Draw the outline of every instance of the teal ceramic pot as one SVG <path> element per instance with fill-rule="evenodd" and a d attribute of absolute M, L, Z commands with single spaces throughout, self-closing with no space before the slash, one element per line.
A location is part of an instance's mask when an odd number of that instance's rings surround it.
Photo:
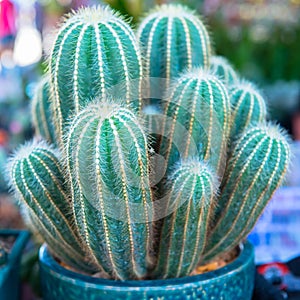
<path fill-rule="evenodd" d="M 46 245 L 43 245 L 40 250 L 40 265 L 41 281 L 44 300 L 97 300 L 132 300 L 149 299 L 172 300 L 181 299 L 226 300 L 250 300 L 252 296 L 255 270 L 253 246 L 248 242 L 243 246 L 239 256 L 231 263 L 226 266 L 215 271 L 204 274 L 176 279 L 161 280 L 129 281 L 117 281 L 95 278 L 76 273 L 66 269 L 57 263 L 55 259 L 50 254 Z"/>
<path fill-rule="evenodd" d="M 15 300 L 20 299 L 20 263 L 23 250 L 26 245 L 28 241 L 30 236 L 29 232 L 25 231 L 11 230 L 0 230 L 0 237 L 8 237 L 12 236 L 16 238 L 9 254 L 5 255 L 6 256 L 1 263 L 0 268 L 0 300 Z"/>

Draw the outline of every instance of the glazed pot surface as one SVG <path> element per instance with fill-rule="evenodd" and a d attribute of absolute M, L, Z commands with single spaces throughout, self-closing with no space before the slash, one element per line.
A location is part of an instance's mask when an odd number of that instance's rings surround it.
<path fill-rule="evenodd" d="M 5 230 L 0 230 L 0 237 L 15 237 L 15 240 L 9 254 L 7 256 L 6 262 L 0 266 L 0 300 L 18 300 L 20 297 L 20 264 L 22 253 L 30 237 L 29 232 L 24 230 L 7 230 L 3 229 Z"/>
<path fill-rule="evenodd" d="M 149 299 L 172 300 L 180 299 L 227 300 L 250 300 L 252 296 L 254 281 L 255 268 L 254 261 L 254 250 L 252 245 L 248 242 L 246 242 L 241 252 L 237 258 L 226 266 L 217 270 L 203 274 L 175 279 L 159 280 L 131 281 L 118 281 L 89 277 L 66 269 L 57 263 L 55 259 L 50 254 L 46 245 L 43 245 L 40 250 L 41 281 L 43 294 L 43 299 L 48 300 L 105 300 L 125 300 Z"/>

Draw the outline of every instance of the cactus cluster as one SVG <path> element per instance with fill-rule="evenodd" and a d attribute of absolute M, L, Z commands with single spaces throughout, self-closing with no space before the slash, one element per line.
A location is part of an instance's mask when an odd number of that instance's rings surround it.
<path fill-rule="evenodd" d="M 136 35 L 124 19 L 107 7 L 83 8 L 69 16 L 62 25 L 57 35 L 49 62 L 49 72 L 38 87 L 32 106 L 32 113 L 37 136 L 34 141 L 21 147 L 11 159 L 8 169 L 10 183 L 26 212 L 26 218 L 44 238 L 54 256 L 77 271 L 92 274 L 100 272 L 105 277 L 121 280 L 171 278 L 187 276 L 200 264 L 205 263 L 234 248 L 245 239 L 275 191 L 282 182 L 290 161 L 290 148 L 285 134 L 278 126 L 267 123 L 265 101 L 256 87 L 243 81 L 224 58 L 212 56 L 210 37 L 201 19 L 187 8 L 177 5 L 157 6 L 140 24 Z M 162 80 L 158 87 L 152 79 Z"/>

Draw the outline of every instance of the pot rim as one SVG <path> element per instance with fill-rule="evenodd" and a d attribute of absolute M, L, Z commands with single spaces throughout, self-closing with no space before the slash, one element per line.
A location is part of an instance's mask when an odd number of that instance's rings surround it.
<path fill-rule="evenodd" d="M 223 277 L 226 277 L 232 273 L 241 272 L 250 264 L 254 263 L 254 250 L 252 244 L 247 241 L 240 246 L 241 250 L 237 258 L 225 266 L 213 271 L 201 274 L 178 278 L 150 280 L 129 280 L 123 281 L 107 279 L 97 278 L 72 271 L 61 266 L 53 257 L 50 253 L 47 245 L 43 244 L 40 249 L 39 253 L 40 267 L 48 269 L 52 276 L 58 277 L 62 280 L 69 281 L 74 283 L 76 280 L 76 285 L 81 285 L 86 287 L 105 286 L 105 289 L 117 288 L 122 289 L 141 289 L 139 288 L 148 289 L 154 289 L 158 287 L 169 287 L 173 288 L 184 287 L 185 285 L 198 284 L 200 280 L 204 284 L 209 281 L 215 281 L 219 280 Z"/>

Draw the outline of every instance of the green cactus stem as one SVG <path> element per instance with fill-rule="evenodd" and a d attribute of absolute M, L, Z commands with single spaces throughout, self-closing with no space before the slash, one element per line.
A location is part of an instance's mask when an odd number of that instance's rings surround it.
<path fill-rule="evenodd" d="M 234 149 L 227 169 L 224 178 L 214 214 L 212 230 L 209 236 L 204 255 L 204 259 L 208 260 L 212 259 L 222 252 L 226 251 L 231 249 L 244 239 L 251 230 L 275 191 L 281 183 L 287 170 L 290 160 L 290 148 L 285 136 L 277 126 L 268 124 L 266 125 L 258 125 L 246 131 L 238 141 Z"/>
<path fill-rule="evenodd" d="M 242 81 L 242 82 L 232 85 L 229 90 L 229 94 L 232 107 L 231 128 L 230 138 L 233 141 L 245 130 L 250 126 L 260 123 L 266 122 L 266 105 L 264 99 L 261 94 L 255 86 L 251 83 L 246 81 Z"/>
<path fill-rule="evenodd" d="M 32 120 L 36 135 L 42 137 L 47 141 L 52 144 L 56 144 L 55 133 L 53 121 L 53 117 L 52 112 L 50 106 L 51 102 L 50 97 L 50 90 L 49 81 L 50 79 L 48 75 L 45 75 L 41 80 L 37 86 L 32 102 L 31 108 Z"/>
<path fill-rule="evenodd" d="M 67 122 L 70 117 L 93 99 L 109 94 L 119 97 L 125 97 L 126 103 L 130 108 L 137 112 L 141 111 L 141 95 L 142 65 L 140 52 L 133 32 L 127 23 L 122 20 L 117 14 L 107 7 L 97 6 L 83 8 L 69 17 L 62 26 L 56 38 L 50 59 L 51 86 L 53 97 L 53 109 L 57 135 L 60 139 L 65 132 Z"/>
<path fill-rule="evenodd" d="M 158 262 L 154 274 L 154 278 L 173 278 L 187 276 L 193 271 L 199 261 L 206 242 L 206 238 L 209 221 L 209 213 L 213 204 L 213 197 L 217 188 L 215 176 L 209 168 L 203 162 L 195 161 L 187 161 L 175 170 L 168 183 L 169 187 L 167 198 L 166 217 L 164 218 L 161 232 L 158 256 Z"/>
<path fill-rule="evenodd" d="M 98 262 L 109 275 L 117 279 L 135 279 L 144 277 L 151 262 L 149 257 L 152 209 L 150 185 L 148 175 L 149 163 L 147 153 L 147 140 L 138 120 L 133 113 L 119 105 L 105 102 L 90 104 L 75 117 L 68 133 L 66 143 L 66 156 L 68 163 L 68 167 L 72 180 L 72 190 L 73 208 L 76 218 L 76 222 L 81 234 Z"/>
<path fill-rule="evenodd" d="M 230 116 L 230 104 L 227 90 L 220 80 L 215 76 L 199 67 L 180 76 L 164 99 L 165 120 L 162 125 L 161 142 L 159 152 L 166 160 L 167 172 L 169 172 L 178 160 L 190 157 L 197 157 L 202 160 L 208 161 L 220 176 L 223 173 L 225 166 L 227 146 L 227 139 L 229 134 Z"/>
<path fill-rule="evenodd" d="M 212 73 L 217 75 L 223 82 L 225 85 L 229 85 L 233 84 L 237 82 L 239 78 L 236 72 L 232 66 L 226 58 L 221 56 L 212 56 L 210 60 L 210 69 Z"/>
<path fill-rule="evenodd" d="M 59 154 L 45 143 L 33 141 L 33 142 L 22 146 L 11 160 L 8 166 L 11 186 L 22 203 L 28 211 L 29 217 L 41 235 L 45 240 L 55 255 L 68 264 L 76 269 L 88 272 L 95 271 L 95 267 L 90 264 L 79 236 L 72 226 L 74 222 L 72 219 L 70 204 L 63 177 L 62 168 L 59 162 Z"/>
<path fill-rule="evenodd" d="M 168 87 L 172 78 L 176 78 L 182 72 L 186 70 L 190 70 L 194 67 L 208 67 L 211 54 L 211 47 L 209 35 L 201 19 L 194 12 L 183 6 L 176 4 L 170 4 L 166 5 L 158 6 L 148 14 L 148 15 L 141 23 L 138 29 L 137 37 L 141 46 L 142 56 L 145 57 L 145 65 L 146 72 L 145 76 L 148 81 L 147 88 L 149 91 L 149 97 L 157 99 L 161 97 L 166 87 Z"/>

